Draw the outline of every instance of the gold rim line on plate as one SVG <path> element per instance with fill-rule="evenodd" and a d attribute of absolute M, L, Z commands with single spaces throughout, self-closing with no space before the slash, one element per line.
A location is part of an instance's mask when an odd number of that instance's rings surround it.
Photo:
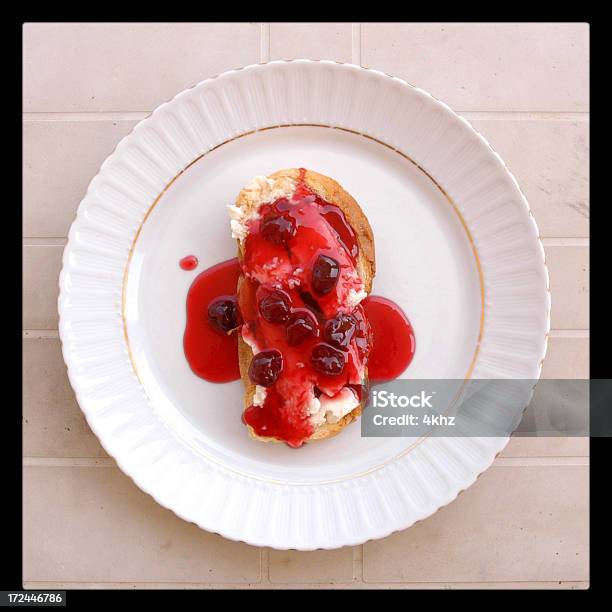
<path fill-rule="evenodd" d="M 335 129 L 362 137 L 382 145 L 398 154 L 419 169 L 435 186 L 439 190 L 455 212 L 465 232 L 472 249 L 476 265 L 480 287 L 481 309 L 478 337 L 472 358 L 457 397 L 459 396 L 466 382 L 471 378 L 480 348 L 484 328 L 485 296 L 484 279 L 478 251 L 468 226 L 460 210 L 447 192 L 432 175 L 408 155 L 387 143 L 367 134 L 347 128 L 322 124 L 308 123 L 289 123 L 254 129 L 240 134 L 218 144 L 198 156 L 188 164 L 170 180 L 156 197 L 144 215 L 131 243 L 122 282 L 122 294 L 121 314 L 124 336 L 130 361 L 135 374 L 145 394 L 146 390 L 137 367 L 130 344 L 126 315 L 126 295 L 130 266 L 137 242 L 146 221 L 164 195 L 176 181 L 194 165 L 207 155 L 223 146 L 241 138 L 260 132 L 283 128 L 308 127 Z M 317 481 L 316 484 L 326 484 L 356 478 L 378 470 L 404 456 L 427 438 L 429 433 L 418 439 L 398 454 L 378 465 L 361 472 L 326 481 Z M 248 472 L 243 472 L 217 460 L 206 453 L 206 457 L 224 468 L 245 476 L 279 484 L 309 485 L 314 483 L 307 482 L 278 480 L 259 476 Z"/>

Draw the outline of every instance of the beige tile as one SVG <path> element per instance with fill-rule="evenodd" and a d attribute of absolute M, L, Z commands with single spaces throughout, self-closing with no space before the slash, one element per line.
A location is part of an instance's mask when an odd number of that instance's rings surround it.
<path fill-rule="evenodd" d="M 550 277 L 551 305 L 551 323 L 552 329 L 589 329 L 589 246 L 545 246 L 546 261 Z"/>
<path fill-rule="evenodd" d="M 298 58 L 317 59 L 327 59 L 345 62 L 350 62 L 352 45 L 351 38 L 352 27 L 350 23 L 271 23 L 270 28 L 270 59 L 294 59 Z"/>
<path fill-rule="evenodd" d="M 588 466 L 493 467 L 482 475 L 477 482 L 454 501 L 426 520 L 406 530 L 381 540 L 364 544 L 364 579 L 368 582 L 451 582 L 556 581 L 583 581 L 588 579 Z"/>
<path fill-rule="evenodd" d="M 589 235 L 589 179 L 588 172 L 589 160 L 588 121 L 544 120 L 472 120 L 472 124 L 501 156 L 516 178 L 532 209 L 542 236 L 547 237 L 585 237 Z"/>
<path fill-rule="evenodd" d="M 589 27 L 585 23 L 477 24 L 446 23 L 378 24 L 362 24 L 361 45 L 362 64 L 400 77 L 440 98 L 456 110 L 588 111 L 588 53 Z"/>
<path fill-rule="evenodd" d="M 68 379 L 64 362 L 61 353 L 60 341 L 56 338 L 26 338 L 23 342 L 23 454 L 27 457 L 106 457 L 107 455 L 90 429 L 77 403 Z"/>
<path fill-rule="evenodd" d="M 23 231 L 25 237 L 65 237 L 76 214 L 77 206 L 85 194 L 89 183 L 98 172 L 102 163 L 113 151 L 118 142 L 131 131 L 136 121 L 25 121 L 23 133 L 24 141 L 24 154 Z"/>
<path fill-rule="evenodd" d="M 548 343 L 548 350 L 543 365 L 541 378 L 556 379 L 589 379 L 589 337 L 550 337 Z"/>
<path fill-rule="evenodd" d="M 587 379 L 589 375 L 589 338 L 563 338 L 553 337 L 549 339 L 547 355 L 543 364 L 542 379 Z M 589 439 L 585 437 L 542 437 L 538 438 L 522 437 L 513 437 L 501 454 L 502 457 L 534 457 L 557 456 L 576 456 L 583 457 L 589 455 Z"/>
<path fill-rule="evenodd" d="M 48 467 L 25 467 L 24 472 L 24 550 L 23 555 L 24 581 L 107 582 L 231 582 L 242 583 L 259 581 L 260 575 L 260 554 L 258 548 L 226 540 L 220 536 L 206 532 L 180 519 L 137 488 L 131 480 L 116 468 Z"/>
<path fill-rule="evenodd" d="M 589 438 L 585 437 L 540 437 L 536 438 L 526 437 L 512 437 L 505 449 L 500 453 L 500 457 L 524 458 L 543 457 L 589 457 Z"/>
<path fill-rule="evenodd" d="M 284 583 L 321 583 L 330 584 L 351 582 L 353 578 L 353 548 L 348 547 L 334 550 L 321 550 L 305 552 L 301 551 L 286 551 L 270 550 L 269 557 L 269 574 L 271 582 Z"/>
<path fill-rule="evenodd" d="M 260 25 L 252 23 L 59 23 L 26 23 L 23 32 L 24 58 L 23 107 L 28 112 L 75 111 L 136 111 L 151 110 L 186 88 L 226 70 L 258 62 L 260 49 Z"/>
<path fill-rule="evenodd" d="M 57 329 L 58 324 L 57 299 L 59 292 L 59 275 L 61 268 L 61 260 L 64 246 L 60 245 L 28 245 L 23 247 L 23 329 Z"/>

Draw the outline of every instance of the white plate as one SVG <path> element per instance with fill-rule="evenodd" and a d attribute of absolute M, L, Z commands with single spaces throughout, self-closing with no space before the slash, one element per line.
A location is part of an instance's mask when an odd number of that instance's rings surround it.
<path fill-rule="evenodd" d="M 60 276 L 60 334 L 70 379 L 85 415 L 104 447 L 143 490 L 185 519 L 232 539 L 279 548 L 315 549 L 357 544 L 407 527 L 453 499 L 489 465 L 508 440 L 499 438 L 361 438 L 359 425 L 350 425 L 338 437 L 298 449 L 252 441 L 240 421 L 242 384 L 214 385 L 194 376 L 182 353 L 186 292 L 198 271 L 235 255 L 226 208 L 248 178 L 284 168 L 304 166 L 335 178 L 358 200 L 372 224 L 376 242 L 377 273 L 373 291 L 399 302 L 413 323 L 417 342 L 416 357 L 404 376 L 415 378 L 538 378 L 546 348 L 550 310 L 547 270 L 536 224 L 515 180 L 481 136 L 445 105 L 399 79 L 351 65 L 301 60 L 250 66 L 203 82 L 160 107 L 119 144 L 92 182 L 71 229 Z M 194 272 L 181 271 L 178 260 L 193 253 L 201 263 Z"/>

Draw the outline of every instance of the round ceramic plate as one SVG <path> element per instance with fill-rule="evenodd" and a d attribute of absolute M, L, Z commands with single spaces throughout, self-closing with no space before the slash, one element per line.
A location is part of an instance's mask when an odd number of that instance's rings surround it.
<path fill-rule="evenodd" d="M 235 255 L 226 207 L 251 177 L 290 167 L 307 167 L 334 178 L 355 197 L 370 220 L 375 235 L 377 268 L 373 292 L 395 300 L 410 317 L 418 343 L 415 357 L 404 378 L 538 378 L 545 353 L 549 326 L 548 278 L 536 223 L 514 179 L 482 137 L 445 105 L 399 79 L 351 65 L 301 60 L 251 66 L 204 81 L 161 106 L 118 145 L 91 183 L 70 231 L 60 278 L 60 334 L 69 375 L 81 408 L 105 449 L 144 491 L 185 519 L 232 539 L 279 548 L 315 549 L 357 544 L 408 527 L 451 501 L 484 471 L 507 442 L 507 438 L 361 438 L 359 424 L 350 425 L 338 437 L 295 450 L 281 444 L 262 444 L 251 439 L 241 421 L 242 383 L 215 385 L 192 374 L 182 349 L 187 289 L 201 270 Z M 200 267 L 191 272 L 182 271 L 177 262 L 186 255 L 197 255 Z"/>

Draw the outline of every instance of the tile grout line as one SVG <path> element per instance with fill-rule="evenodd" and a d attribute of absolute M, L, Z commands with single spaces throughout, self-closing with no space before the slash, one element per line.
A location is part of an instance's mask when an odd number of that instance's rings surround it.
<path fill-rule="evenodd" d="M 64 246 L 67 242 L 67 237 L 36 237 L 24 236 L 22 239 L 22 246 Z"/>
<path fill-rule="evenodd" d="M 270 577 L 270 551 L 268 547 L 262 547 L 260 551 L 260 584 L 267 585 L 271 584 Z"/>
<path fill-rule="evenodd" d="M 363 583 L 363 556 L 364 548 L 363 544 L 362 544 L 353 548 L 353 581 L 359 583 Z"/>
<path fill-rule="evenodd" d="M 508 457 L 499 456 L 494 461 L 491 467 L 498 467 L 502 468 L 509 467 L 574 467 L 589 466 L 590 456 L 550 456 Z"/>
<path fill-rule="evenodd" d="M 59 339 L 59 332 L 57 329 L 51 330 L 33 330 L 29 329 L 27 330 L 23 330 L 22 335 L 22 339 Z"/>
<path fill-rule="evenodd" d="M 547 246 L 552 247 L 552 246 L 559 247 L 588 247 L 590 244 L 590 238 L 586 237 L 541 237 L 542 242 L 545 247 Z"/>
<path fill-rule="evenodd" d="M 352 23 L 351 38 L 351 60 L 353 64 L 360 66 L 361 64 L 361 23 Z"/>
<path fill-rule="evenodd" d="M 555 338 L 584 338 L 588 339 L 590 336 L 590 329 L 551 329 L 548 337 Z"/>
<path fill-rule="evenodd" d="M 262 22 L 260 28 L 260 63 L 265 63 L 270 61 L 270 23 L 266 22 Z"/>
<path fill-rule="evenodd" d="M 208 583 L 169 581 L 134 582 L 102 581 L 68 581 L 64 582 L 27 580 L 23 584 L 25 589 L 50 589 L 63 590 L 92 588 L 103 586 L 119 588 L 135 588 L 149 589 L 156 587 L 163 589 L 168 588 L 221 589 L 230 587 L 236 589 L 294 589 L 355 589 L 355 583 L 273 583 L 269 584 L 257 583 Z M 468 582 L 464 581 L 426 582 L 380 582 L 362 583 L 363 589 L 376 588 L 394 589 L 411 588 L 450 588 L 464 586 L 475 588 L 481 587 L 496 588 L 503 588 L 508 585 L 523 585 L 538 588 L 554 587 L 559 588 L 588 587 L 589 580 L 569 580 L 555 581 L 494 581 Z"/>
<path fill-rule="evenodd" d="M 22 117 L 24 121 L 37 122 L 50 122 L 71 121 L 75 122 L 98 121 L 139 121 L 149 116 L 152 111 L 83 111 L 69 112 L 58 111 L 54 112 L 24 112 Z"/>
<path fill-rule="evenodd" d="M 589 121 L 590 111 L 578 112 L 556 111 L 533 110 L 531 111 L 517 111 L 507 110 L 503 111 L 487 110 L 476 111 L 464 110 L 455 110 L 456 113 L 460 115 L 465 119 L 474 121 L 481 120 L 512 120 L 533 121 L 537 120 L 544 121 L 566 121 L 585 122 Z"/>
<path fill-rule="evenodd" d="M 107 457 L 92 458 L 84 457 L 64 458 L 58 457 L 54 458 L 48 457 L 23 457 L 22 462 L 22 467 L 39 467 L 50 468 L 54 467 L 63 468 L 75 468 L 79 467 L 92 468 L 118 468 L 117 464 L 114 459 Z"/>
<path fill-rule="evenodd" d="M 22 461 L 22 467 L 65 468 L 77 467 L 94 468 L 120 468 L 112 457 L 33 457 L 23 456 Z M 492 465 L 498 467 L 566 467 L 589 466 L 589 456 L 528 456 L 518 457 L 498 457 Z M 364 573 L 358 568 L 362 565 L 363 557 L 356 548 L 353 555 L 354 575 L 362 579 Z M 261 557 L 262 565 L 262 579 L 269 581 L 269 552 Z"/>

